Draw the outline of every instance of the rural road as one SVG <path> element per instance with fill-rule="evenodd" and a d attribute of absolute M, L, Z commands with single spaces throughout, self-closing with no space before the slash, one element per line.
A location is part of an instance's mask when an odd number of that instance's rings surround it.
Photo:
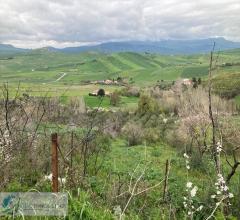
<path fill-rule="evenodd" d="M 54 81 L 57 82 L 63 78 L 63 77 L 67 75 L 67 73 L 62 73 L 62 75 L 56 80 Z"/>
<path fill-rule="evenodd" d="M 60 74 L 62 74 L 59 78 L 54 81 L 46 83 L 41 83 L 44 85 L 51 83 L 54 83 L 59 81 L 68 74 L 66 73 L 61 72 Z"/>

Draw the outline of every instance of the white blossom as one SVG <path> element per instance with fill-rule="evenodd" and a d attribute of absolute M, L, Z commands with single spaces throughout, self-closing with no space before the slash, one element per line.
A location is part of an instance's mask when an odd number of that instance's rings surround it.
<path fill-rule="evenodd" d="M 223 189 L 224 191 L 228 191 L 228 187 L 225 185 Z"/>
<path fill-rule="evenodd" d="M 184 196 L 183 199 L 184 199 L 183 204 L 184 208 L 188 211 L 187 212 L 188 215 L 193 217 L 194 213 L 199 211 L 202 210 L 203 206 L 196 207 L 194 203 L 194 200 L 191 198 L 195 197 L 197 192 L 198 188 L 197 186 L 194 186 L 192 182 L 188 181 L 186 184 L 186 188 L 187 196 Z"/>
<path fill-rule="evenodd" d="M 190 192 L 191 197 L 195 197 L 196 193 L 198 189 L 195 185 L 192 190 Z"/>
<path fill-rule="evenodd" d="M 216 149 L 219 154 L 222 150 L 222 144 L 219 142 L 217 142 L 217 144 Z"/>
<path fill-rule="evenodd" d="M 44 178 L 46 181 L 48 181 L 46 180 L 52 181 L 52 174 L 48 175 L 45 175 Z"/>
<path fill-rule="evenodd" d="M 196 210 L 198 211 L 201 211 L 203 209 L 203 205 L 199 206 L 200 207 Z"/>
<path fill-rule="evenodd" d="M 188 187 L 186 188 L 191 188 L 193 184 L 191 183 L 193 182 L 187 182 L 186 186 Z"/>
<path fill-rule="evenodd" d="M 233 198 L 235 196 L 231 193 L 229 193 L 228 196 L 229 198 Z"/>
<path fill-rule="evenodd" d="M 48 175 L 46 175 L 44 176 L 44 180 L 47 181 L 52 181 L 53 176 L 52 173 Z M 66 178 L 62 178 L 58 177 L 58 181 L 63 184 L 67 183 L 66 182 Z"/>

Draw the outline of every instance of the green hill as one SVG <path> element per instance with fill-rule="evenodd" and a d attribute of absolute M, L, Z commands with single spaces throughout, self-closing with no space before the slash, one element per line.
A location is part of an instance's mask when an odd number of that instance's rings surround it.
<path fill-rule="evenodd" d="M 21 82 L 27 85 L 36 85 L 48 87 L 58 87 L 81 86 L 87 83 L 86 81 L 111 79 L 121 77 L 131 82 L 131 84 L 138 86 L 146 86 L 155 84 L 161 80 L 175 81 L 180 78 L 207 77 L 209 61 L 209 55 L 171 55 L 171 56 L 155 54 L 126 52 L 107 54 L 95 52 L 87 52 L 76 54 L 68 54 L 46 49 L 38 49 L 26 53 L 16 54 L 12 55 L 10 60 L 8 54 L 2 55 L 0 61 L 0 83 L 7 82 L 14 83 Z M 217 90 L 228 91 L 233 94 L 238 93 L 239 81 L 233 82 L 233 79 L 238 79 L 238 75 L 240 71 L 240 62 L 239 64 L 240 53 L 239 49 L 219 52 L 217 63 L 218 67 L 214 73 L 216 76 L 215 86 Z M 233 89 L 230 91 L 229 88 Z"/>

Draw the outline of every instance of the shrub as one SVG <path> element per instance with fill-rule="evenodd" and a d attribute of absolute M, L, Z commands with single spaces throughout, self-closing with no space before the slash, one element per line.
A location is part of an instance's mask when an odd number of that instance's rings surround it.
<path fill-rule="evenodd" d="M 152 143 L 156 143 L 158 140 L 159 142 L 160 136 L 159 132 L 157 128 L 147 128 L 149 129 L 145 129 L 144 132 L 144 138 L 148 144 Z"/>
<path fill-rule="evenodd" d="M 158 106 L 156 101 L 148 95 L 143 94 L 142 96 L 141 94 L 138 104 L 138 112 L 142 115 L 146 114 L 147 113 L 154 113 L 158 111 Z"/>
<path fill-rule="evenodd" d="M 129 96 L 138 97 L 140 96 L 140 88 L 136 87 L 129 87 L 125 88 L 121 90 L 121 94 L 124 96 L 131 97 Z"/>
<path fill-rule="evenodd" d="M 144 133 L 143 132 L 142 128 L 140 124 L 135 122 L 128 122 L 123 128 L 122 130 L 124 135 L 125 135 L 128 142 L 128 145 L 131 146 L 137 145 L 142 143 Z"/>
<path fill-rule="evenodd" d="M 118 92 L 116 91 L 114 91 L 110 96 L 110 104 L 114 106 L 116 106 L 120 103 L 121 99 L 121 98 Z"/>

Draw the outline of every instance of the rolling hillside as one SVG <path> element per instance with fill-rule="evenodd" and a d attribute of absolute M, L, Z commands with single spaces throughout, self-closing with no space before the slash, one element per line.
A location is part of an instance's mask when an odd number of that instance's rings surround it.
<path fill-rule="evenodd" d="M 68 54 L 55 51 L 46 48 L 13 55 L 8 60 L 8 54 L 4 55 L 0 60 L 0 82 L 18 83 L 19 82 L 26 85 L 36 85 L 46 89 L 59 87 L 64 88 L 71 86 L 83 91 L 88 81 L 112 79 L 119 77 L 124 78 L 132 84 L 141 87 L 155 84 L 159 81 L 164 80 L 174 81 L 180 78 L 186 78 L 199 77 L 203 78 L 207 76 L 209 61 L 209 55 L 170 55 L 172 56 L 144 53 L 123 52 L 117 53 L 107 54 L 95 52 L 87 52 L 76 54 Z M 240 67 L 239 63 L 240 53 L 239 49 L 221 52 L 218 59 L 218 67 L 214 74 L 216 75 L 216 84 L 219 89 L 228 86 L 236 88 L 240 87 L 239 82 L 230 83 L 240 71 Z M 88 89 L 85 92 L 86 95 L 92 89 Z"/>
<path fill-rule="evenodd" d="M 11 55 L 17 53 L 21 53 L 29 51 L 30 50 L 19 48 L 17 48 L 11 45 L 5 44 L 0 44 L 0 59 L 1 57 L 1 56 L 6 55 Z"/>
<path fill-rule="evenodd" d="M 158 80 L 175 80 L 181 76 L 184 70 L 190 66 L 195 66 L 199 63 L 198 58 L 192 57 L 189 59 L 184 56 L 162 56 L 143 53 L 141 54 L 129 52 L 108 54 L 92 52 L 77 54 L 69 54 L 40 50 L 32 51 L 32 52 L 14 56 L 12 60 L 6 60 L 4 59 L 0 61 L 0 81 L 5 81 L 14 82 L 21 81 L 31 83 L 51 83 L 58 79 L 62 72 L 66 73 L 66 76 L 61 79 L 58 83 L 81 84 L 85 81 L 90 80 L 102 80 L 115 78 L 119 76 L 125 78 L 132 78 L 135 84 L 142 85 L 152 84 Z"/>

